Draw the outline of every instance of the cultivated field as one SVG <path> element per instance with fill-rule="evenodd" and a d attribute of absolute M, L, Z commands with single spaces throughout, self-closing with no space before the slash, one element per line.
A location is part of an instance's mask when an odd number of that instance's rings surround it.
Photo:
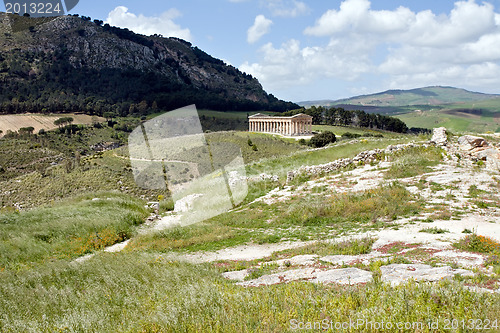
<path fill-rule="evenodd" d="M 0 115 L 0 130 L 4 132 L 0 136 L 4 135 L 8 130 L 13 131 L 17 131 L 21 128 L 26 127 L 33 127 L 36 134 L 40 129 L 51 130 L 57 128 L 57 125 L 54 125 L 54 121 L 62 117 L 70 117 L 74 118 L 74 124 L 91 124 L 93 120 L 92 116 L 80 114 L 67 114 L 51 115 L 29 114 L 20 114 L 16 115 Z M 102 122 L 106 119 L 99 117 L 94 117 L 94 121 Z"/>

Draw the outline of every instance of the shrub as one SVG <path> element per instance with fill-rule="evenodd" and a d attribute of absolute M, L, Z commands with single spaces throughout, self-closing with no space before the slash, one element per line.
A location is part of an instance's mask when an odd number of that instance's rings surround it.
<path fill-rule="evenodd" d="M 309 145 L 316 148 L 323 147 L 329 144 L 329 143 L 333 143 L 336 142 L 336 138 L 335 134 L 329 131 L 326 131 L 315 135 L 310 139 Z"/>
<path fill-rule="evenodd" d="M 342 135 L 342 139 L 352 139 L 361 137 L 361 135 L 360 134 L 356 134 L 348 132 L 347 132 L 343 134 Z"/>

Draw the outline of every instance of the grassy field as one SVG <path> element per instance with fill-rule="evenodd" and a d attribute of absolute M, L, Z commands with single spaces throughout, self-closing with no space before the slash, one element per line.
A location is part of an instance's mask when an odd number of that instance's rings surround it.
<path fill-rule="evenodd" d="M 143 223 L 148 214 L 141 201 L 122 194 L 112 192 L 91 194 L 56 204 L 28 211 L 0 214 L 0 270 L 17 270 L 23 267 L 30 267 L 39 263 L 62 258 L 74 258 L 103 248 L 129 238 L 134 234 L 134 227 Z"/>
<path fill-rule="evenodd" d="M 297 152 L 292 157 L 286 156 L 269 159 L 264 159 L 251 164 L 247 168 L 247 172 L 251 175 L 255 175 L 263 173 L 278 175 L 282 179 L 286 179 L 286 173 L 291 170 L 296 169 L 304 165 L 313 165 L 327 163 L 334 160 L 347 157 L 354 156 L 362 151 L 378 148 L 384 148 L 391 144 L 406 143 L 411 141 L 424 139 L 424 137 L 411 136 L 405 135 L 401 135 L 391 138 L 360 138 L 354 142 L 350 141 L 341 141 L 320 150 Z"/>
<path fill-rule="evenodd" d="M 476 293 L 467 289 L 457 280 L 446 280 L 433 285 L 413 282 L 393 287 L 376 279 L 366 285 L 348 286 L 327 285 L 298 282 L 255 288 L 242 287 L 220 276 L 228 267 L 244 269 L 253 263 L 244 261 L 192 265 L 170 258 L 168 253 L 218 249 L 249 242 L 264 244 L 288 240 L 328 239 L 348 231 L 387 228 L 396 217 L 411 216 L 425 209 L 425 204 L 396 181 L 406 175 L 396 175 L 388 184 L 358 193 L 333 194 L 324 188 L 318 188 L 315 195 L 293 198 L 288 202 L 270 204 L 256 202 L 189 227 L 168 229 L 157 233 L 136 236 L 123 253 L 97 253 L 95 257 L 80 263 L 71 262 L 75 257 L 100 250 L 104 247 L 135 235 L 137 227 L 148 213 L 143 207 L 144 202 L 123 194 L 113 193 L 93 193 L 20 213 L 0 213 L 0 331 L 95 332 L 294 332 L 298 322 L 342 323 L 351 321 L 416 323 L 401 332 L 445 332 L 443 322 L 447 320 L 493 319 L 500 313 L 499 295 Z M 382 140 L 339 145 L 315 151 L 299 151 L 288 157 L 282 156 L 277 159 L 290 168 L 296 163 L 326 161 L 341 157 L 354 156 L 358 150 L 413 139 L 409 137 L 396 140 Z M 353 255 L 370 252 L 374 240 L 369 238 L 338 243 L 320 242 L 313 246 L 283 251 L 263 261 L 304 253 Z M 415 174 L 421 173 L 423 168 L 442 159 L 439 149 L 414 149 L 393 158 Z M 251 197 L 259 196 L 280 185 L 272 182 L 251 182 Z M 122 161 L 110 152 L 94 163 L 120 169 Z M 382 261 L 364 268 L 378 276 Z M 346 331 L 384 331 L 360 326 Z M 253 278 L 266 272 L 266 265 L 252 273 Z M 428 323 L 441 322 L 440 330 L 429 329 Z M 272 158 L 253 163 L 249 168 L 269 163 Z M 329 326 L 325 331 L 339 331 Z"/>
<path fill-rule="evenodd" d="M 35 271 L 1 271 L 0 331 L 93 332 L 294 332 L 293 321 L 299 322 L 333 321 L 338 323 L 361 320 L 377 322 L 422 322 L 426 328 L 428 323 L 440 321 L 443 328 L 444 320 L 497 318 L 500 308 L 498 296 L 485 293 L 474 293 L 463 288 L 456 282 L 444 281 L 434 286 L 412 283 L 395 287 L 374 283 L 363 286 L 348 287 L 318 285 L 299 282 L 261 288 L 243 288 L 222 278 L 217 269 L 209 265 L 191 265 L 160 258 L 153 254 L 130 253 L 101 255 L 80 265 L 72 265 L 62 262 L 44 264 Z M 419 329 L 414 327 L 400 332 L 446 332 L 446 330 Z M 346 330 L 350 332 L 369 331 L 383 331 L 361 327 Z"/>
<path fill-rule="evenodd" d="M 469 132 L 473 133 L 500 132 L 500 113 L 495 113 L 486 110 L 482 111 L 482 114 L 471 114 L 451 109 L 440 109 L 442 110 L 420 111 L 422 112 L 417 111 L 395 116 L 405 122 L 410 127 L 419 127 L 428 128 L 445 127 L 455 133 Z"/>
<path fill-rule="evenodd" d="M 10 131 L 15 132 L 24 127 L 34 127 L 34 133 L 38 133 L 42 129 L 46 130 L 46 131 L 58 128 L 58 126 L 54 125 L 54 121 L 62 117 L 72 117 L 74 120 L 73 124 L 89 125 L 95 122 L 103 122 L 106 120 L 101 117 L 94 117 L 82 114 L 47 115 L 33 114 L 21 114 L 17 115 L 0 115 L 0 129 L 4 133 L 0 133 L 0 137 Z"/>
<path fill-rule="evenodd" d="M 0 332 L 295 332 L 295 322 L 345 322 L 360 320 L 423 323 L 423 327 L 400 330 L 404 332 L 435 332 L 424 325 L 439 321 L 497 318 L 500 308 L 499 295 L 469 292 L 459 280 L 442 281 L 434 285 L 412 282 L 394 287 L 379 281 L 381 261 L 361 267 L 374 274 L 375 279 L 366 285 L 342 286 L 297 282 L 257 288 L 244 288 L 220 276 L 223 271 L 250 267 L 256 262 L 246 261 L 215 262 L 195 265 L 177 261 L 170 255 L 205 250 L 216 250 L 243 244 L 270 244 L 288 240 L 320 240 L 316 245 L 279 252 L 261 260 L 265 262 L 286 256 L 315 253 L 352 255 L 370 252 L 375 239 L 368 238 L 337 243 L 323 241 L 352 232 L 363 232 L 397 227 L 393 220 L 402 217 L 412 217 L 428 209 L 422 198 L 409 192 L 397 179 L 420 174 L 441 160 L 441 150 L 437 148 L 418 148 L 405 150 L 391 158 L 404 172 L 390 171 L 391 177 L 379 186 L 357 193 L 333 193 L 326 187 L 315 188 L 312 193 L 269 204 L 253 200 L 284 184 L 287 172 L 301 166 L 326 163 L 339 158 L 352 157 L 362 151 L 429 138 L 385 133 L 383 138 L 367 137 L 354 141 L 342 140 L 323 149 L 312 150 L 292 140 L 284 140 L 270 135 L 244 132 L 207 133 L 207 140 L 211 145 L 226 141 L 240 148 L 250 177 L 265 173 L 279 176 L 279 181 L 257 180 L 249 181 L 249 194 L 242 205 L 233 210 L 191 226 L 173 228 L 154 233 L 139 234 L 138 229 L 150 211 L 143 207 L 147 201 L 169 194 L 142 190 L 135 186 L 126 146 L 102 153 L 71 154 L 90 142 L 100 142 L 112 136 L 113 129 L 105 127 L 74 136 L 58 135 L 55 130 L 44 143 L 33 137 L 0 140 L 0 147 L 6 153 L 20 148 L 24 153 L 17 164 L 13 154 L 5 169 L 9 171 L 0 182 L 0 251 Z M 104 253 L 103 248 L 133 237 L 122 253 Z M 348 128 L 318 127 L 317 130 L 332 130 L 340 136 L 344 131 L 358 134 L 375 133 Z M 73 259 L 86 254 L 96 254 L 92 259 L 76 263 Z M 342 170 L 331 174 L 339 183 L 346 182 Z M 264 265 L 250 276 L 257 277 L 271 270 Z M 357 327 L 347 331 L 382 331 Z M 483 195 L 471 187 L 471 195 Z"/>

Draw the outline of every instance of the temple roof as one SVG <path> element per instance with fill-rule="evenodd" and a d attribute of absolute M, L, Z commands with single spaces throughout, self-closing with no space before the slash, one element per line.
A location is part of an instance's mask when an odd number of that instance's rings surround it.
<path fill-rule="evenodd" d="M 288 117 L 278 116 L 272 116 L 260 113 L 255 114 L 248 117 L 250 118 L 257 118 L 276 119 L 295 119 L 299 118 L 312 119 L 313 117 L 303 113 L 300 113 L 293 116 Z"/>

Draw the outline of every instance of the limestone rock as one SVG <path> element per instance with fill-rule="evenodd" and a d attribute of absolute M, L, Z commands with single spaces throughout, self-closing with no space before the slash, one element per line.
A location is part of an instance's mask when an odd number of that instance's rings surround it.
<path fill-rule="evenodd" d="M 195 200 L 203 196 L 202 194 L 191 194 L 177 201 L 176 202 L 174 206 L 174 212 L 178 213 L 183 212 L 189 212 L 193 207 Z"/>
<path fill-rule="evenodd" d="M 244 280 L 250 273 L 246 268 L 245 270 L 235 271 L 226 272 L 222 274 L 223 277 L 227 279 L 239 281 L 244 281 Z"/>
<path fill-rule="evenodd" d="M 487 142 L 484 138 L 475 136 L 467 135 L 463 135 L 465 136 L 461 136 L 458 140 L 458 143 L 460 147 L 460 149 L 468 151 L 472 150 L 475 148 L 488 146 Z"/>
<path fill-rule="evenodd" d="M 296 269 L 262 276 L 256 279 L 247 281 L 240 282 L 236 284 L 246 287 L 254 287 L 271 285 L 288 282 L 297 280 L 312 278 L 316 268 L 304 268 L 302 269 Z"/>
<path fill-rule="evenodd" d="M 431 142 L 436 144 L 437 145 L 442 146 L 446 145 L 448 140 L 447 141 L 446 129 L 445 127 L 442 127 L 438 128 L 434 128 L 432 137 Z"/>
<path fill-rule="evenodd" d="M 372 273 L 367 271 L 356 268 L 347 268 L 343 269 L 336 269 L 325 271 L 318 272 L 315 279 L 310 282 L 319 283 L 334 283 L 346 285 L 348 284 L 351 285 L 370 282 L 372 279 Z"/>
<path fill-rule="evenodd" d="M 449 266 L 437 267 L 433 267 L 429 265 L 421 264 L 391 264 L 380 268 L 382 275 L 382 281 L 391 283 L 391 285 L 397 285 L 406 282 L 411 279 L 418 281 L 426 281 L 433 282 L 445 279 L 453 278 L 454 275 L 458 274 L 464 276 L 473 276 L 474 274 L 470 271 L 462 269 L 453 269 Z"/>
<path fill-rule="evenodd" d="M 306 266 L 313 265 L 317 262 L 318 255 L 299 255 L 288 259 L 282 259 L 270 262 L 264 264 L 276 264 L 282 267 L 293 266 Z"/>

